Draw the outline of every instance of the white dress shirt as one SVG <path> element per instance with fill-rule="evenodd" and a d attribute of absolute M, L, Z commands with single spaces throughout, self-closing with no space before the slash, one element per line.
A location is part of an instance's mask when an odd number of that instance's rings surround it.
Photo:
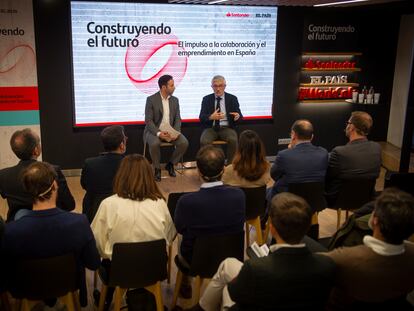
<path fill-rule="evenodd" d="M 102 201 L 100 205 L 97 213 L 91 225 L 92 230 L 95 237 L 98 250 L 102 257 L 111 259 L 112 255 L 113 245 L 119 242 L 138 242 L 151 241 L 161 239 L 165 239 L 168 244 L 172 242 L 176 234 L 176 230 L 168 209 L 166 202 L 162 199 L 154 200 L 147 199 L 143 201 L 138 201 L 122 198 L 115 194 Z"/>
<path fill-rule="evenodd" d="M 170 125 L 169 110 L 169 100 L 170 96 L 169 96 L 166 98 L 164 98 L 160 91 L 161 101 L 162 99 L 163 113 L 163 117 L 160 126 L 161 128 L 163 124 L 167 124 Z M 158 137 L 161 132 L 160 130 L 158 133 L 157 131 L 157 135 Z"/>
<path fill-rule="evenodd" d="M 390 244 L 375 238 L 372 236 L 366 235 L 363 239 L 363 243 L 373 251 L 378 254 L 380 255 L 387 256 L 391 256 L 403 254 L 405 250 L 404 244 L 394 245 L 395 244 Z"/>
<path fill-rule="evenodd" d="M 220 103 L 220 112 L 224 113 L 224 118 L 219 120 L 220 127 L 221 126 L 228 126 L 229 124 L 227 117 L 226 110 L 225 102 L 225 98 L 224 94 L 221 96 L 215 96 L 215 104 L 217 101 L 217 97 L 219 97 L 221 98 Z"/>

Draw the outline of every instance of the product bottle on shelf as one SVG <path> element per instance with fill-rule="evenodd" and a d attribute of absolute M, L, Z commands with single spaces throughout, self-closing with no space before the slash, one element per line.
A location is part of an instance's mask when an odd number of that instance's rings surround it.
<path fill-rule="evenodd" d="M 368 93 L 370 96 L 369 95 L 370 100 L 369 104 L 374 104 L 374 92 L 375 94 L 373 86 L 371 86 Z"/>
<path fill-rule="evenodd" d="M 366 86 L 364 86 L 361 92 L 364 96 L 363 97 L 363 103 L 365 103 L 366 105 L 367 101 L 367 97 L 368 91 Z"/>

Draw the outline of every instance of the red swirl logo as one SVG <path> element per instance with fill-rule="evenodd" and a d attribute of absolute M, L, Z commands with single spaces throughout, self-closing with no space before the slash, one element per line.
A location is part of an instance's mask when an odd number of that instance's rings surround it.
<path fill-rule="evenodd" d="M 183 47 L 178 47 L 178 39 L 175 35 L 169 34 L 165 34 L 163 35 L 147 35 L 139 36 L 139 45 L 136 47 L 128 46 L 125 58 L 125 69 L 128 76 L 137 89 L 147 94 L 151 94 L 159 91 L 158 80 L 162 75 L 168 74 L 173 76 L 176 88 L 180 84 L 186 73 L 188 60 L 186 56 L 178 56 L 178 51 L 184 51 Z M 153 56 L 165 46 L 171 46 L 172 50 L 168 59 L 155 74 L 148 78 L 143 78 L 143 70 Z"/>
<path fill-rule="evenodd" d="M 10 48 L 3 53 L 0 52 L 0 77 L 6 80 L 24 79 L 31 74 L 35 67 L 35 54 L 33 49 L 29 44 L 21 44 L 17 45 Z"/>

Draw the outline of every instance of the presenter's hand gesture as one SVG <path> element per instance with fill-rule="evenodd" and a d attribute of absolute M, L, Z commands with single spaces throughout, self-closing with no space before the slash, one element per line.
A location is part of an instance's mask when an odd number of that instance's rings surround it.
<path fill-rule="evenodd" d="M 209 119 L 212 120 L 219 120 L 224 118 L 224 113 L 220 112 L 219 109 L 216 109 L 213 114 L 210 115 Z"/>
<path fill-rule="evenodd" d="M 240 118 L 240 114 L 236 112 L 230 112 L 230 116 L 231 114 L 234 118 L 234 121 L 236 121 Z"/>

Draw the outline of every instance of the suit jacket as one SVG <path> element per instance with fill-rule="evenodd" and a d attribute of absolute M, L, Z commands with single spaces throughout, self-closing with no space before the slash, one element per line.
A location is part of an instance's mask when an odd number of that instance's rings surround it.
<path fill-rule="evenodd" d="M 107 152 L 95 157 L 86 159 L 83 167 L 80 181 L 82 188 L 86 190 L 86 193 L 83 200 L 83 212 L 87 217 L 90 223 L 91 223 L 102 200 L 112 195 L 113 193 L 113 180 L 118 169 L 120 163 L 124 156 L 122 154 Z"/>
<path fill-rule="evenodd" d="M 15 166 L 3 169 L 0 172 L 0 192 L 2 197 L 6 199 L 9 207 L 7 218 L 7 222 L 13 220 L 17 211 L 21 209 L 27 209 L 31 210 L 33 202 L 31 196 L 24 189 L 22 178 L 22 174 L 25 169 L 36 160 L 31 159 L 29 160 L 22 160 Z M 55 168 L 57 175 L 58 188 L 57 205 L 60 208 L 67 211 L 72 211 L 75 207 L 75 201 L 69 189 L 65 178 L 62 172 L 58 166 L 52 166 Z"/>
<path fill-rule="evenodd" d="M 231 298 L 236 304 L 239 310 L 323 310 L 334 282 L 335 272 L 335 265 L 333 261 L 325 256 L 317 254 L 313 254 L 305 247 L 296 248 L 282 247 L 264 257 L 252 259 L 245 261 L 238 275 L 233 281 L 228 284 L 228 290 Z"/>
<path fill-rule="evenodd" d="M 200 114 L 199 117 L 201 123 L 203 127 L 208 128 L 213 126 L 213 120 L 209 120 L 209 116 L 215 111 L 216 97 L 214 93 L 204 97 L 202 101 Z M 236 112 L 240 114 L 240 118 L 236 121 L 242 120 L 242 114 L 239 107 L 239 103 L 237 97 L 233 95 L 228 93 L 224 93 L 225 104 L 226 112 L 227 119 L 229 123 L 229 127 L 234 128 L 236 124 L 233 115 L 230 114 L 230 112 Z"/>
<path fill-rule="evenodd" d="M 381 148 L 379 144 L 365 139 L 359 139 L 350 142 L 345 145 L 335 147 L 330 153 L 327 173 L 326 178 L 326 191 L 329 198 L 334 201 L 334 199 L 337 195 L 344 179 L 360 178 L 375 179 L 379 176 L 381 163 Z"/>
<path fill-rule="evenodd" d="M 202 236 L 242 232 L 245 220 L 245 197 L 244 192 L 240 189 L 227 186 L 216 186 L 209 188 L 202 188 L 197 192 L 185 194 L 178 200 L 174 218 L 174 222 L 178 233 L 182 234 L 181 253 L 188 263 L 191 263 L 193 247 L 196 238 Z"/>
<path fill-rule="evenodd" d="M 291 183 L 319 182 L 323 182 L 325 178 L 328 162 L 328 154 L 327 150 L 321 147 L 315 146 L 309 142 L 310 143 L 301 143 L 290 149 L 286 149 L 279 152 L 271 169 L 271 176 L 275 181 L 275 182 L 271 191 L 271 196 L 269 199 L 278 193 L 288 191 L 288 184 Z"/>
<path fill-rule="evenodd" d="M 160 92 L 158 92 L 148 97 L 147 96 L 145 111 L 145 123 L 144 138 L 147 134 L 151 134 L 156 136 L 159 131 L 159 127 L 161 123 L 163 116 L 163 108 L 161 96 Z M 181 119 L 180 115 L 179 102 L 177 97 L 170 96 L 169 101 L 169 117 L 170 125 L 176 130 L 180 132 L 181 130 Z"/>

